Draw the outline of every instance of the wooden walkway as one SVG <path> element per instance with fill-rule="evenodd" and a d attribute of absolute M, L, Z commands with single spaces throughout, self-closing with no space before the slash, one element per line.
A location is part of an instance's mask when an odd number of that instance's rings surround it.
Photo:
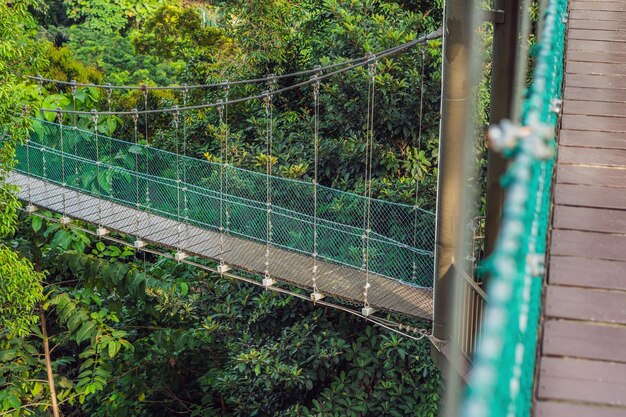
<path fill-rule="evenodd" d="M 537 366 L 535 416 L 568 416 L 611 417 L 626 416 L 626 0 L 598 1 L 571 0 L 567 42 L 563 117 L 558 149 L 548 279 L 544 294 L 543 330 Z"/>
<path fill-rule="evenodd" d="M 138 235 L 144 241 L 171 249 L 181 249 L 189 255 L 218 261 L 222 253 L 226 264 L 238 269 L 262 275 L 265 268 L 265 243 L 226 235 L 222 251 L 219 232 L 184 224 L 146 212 L 74 191 L 14 172 L 7 181 L 21 187 L 20 198 L 26 202 L 28 198 L 28 186 L 30 183 L 33 204 L 59 213 L 63 211 L 63 196 L 65 192 L 67 217 L 97 224 L 101 213 L 102 225 L 106 229 L 134 236 Z M 430 320 L 432 316 L 433 297 L 432 290 L 411 286 L 370 272 L 368 301 L 375 308 Z M 321 293 L 362 305 L 364 287 L 366 280 L 365 272 L 356 268 L 318 260 L 318 270 L 317 285 Z M 269 270 L 272 278 L 303 288 L 310 288 L 312 284 L 313 257 L 273 247 L 270 251 Z M 178 228 L 180 224 L 182 232 L 179 239 Z"/>

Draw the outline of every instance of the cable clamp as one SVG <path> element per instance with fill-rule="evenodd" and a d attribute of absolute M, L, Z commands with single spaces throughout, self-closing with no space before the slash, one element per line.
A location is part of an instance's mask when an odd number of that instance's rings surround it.
<path fill-rule="evenodd" d="M 525 138 L 531 135 L 531 129 L 527 127 L 513 124 L 510 120 L 506 119 L 497 124 L 489 126 L 488 132 L 489 148 L 497 152 L 501 152 L 512 149 L 517 145 L 519 139 Z"/>
<path fill-rule="evenodd" d="M 545 254 L 527 254 L 527 263 L 529 267 L 529 273 L 533 276 L 539 277 L 543 277 L 546 271 L 545 264 Z"/>
<path fill-rule="evenodd" d="M 361 312 L 363 316 L 368 317 L 374 314 L 376 311 L 373 307 L 369 306 L 361 308 Z"/>
<path fill-rule="evenodd" d="M 314 292 L 310 294 L 310 298 L 313 303 L 315 303 L 322 300 L 325 296 L 322 293 L 315 291 Z"/>
<path fill-rule="evenodd" d="M 558 98 L 553 98 L 550 102 L 550 106 L 549 110 L 554 113 L 558 115 L 561 114 L 562 110 L 563 100 Z"/>

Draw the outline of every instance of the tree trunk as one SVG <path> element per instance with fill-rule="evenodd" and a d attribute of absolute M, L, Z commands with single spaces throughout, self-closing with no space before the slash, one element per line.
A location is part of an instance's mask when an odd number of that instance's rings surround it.
<path fill-rule="evenodd" d="M 54 376 L 52 371 L 51 360 L 49 345 L 49 340 L 47 332 L 45 314 L 41 303 L 39 306 L 39 310 L 41 322 L 41 326 L 43 337 L 43 343 L 45 358 L 47 372 L 47 376 L 51 398 L 52 408 L 53 413 L 54 417 L 59 417 L 60 415 L 57 400 L 54 382 Z"/>

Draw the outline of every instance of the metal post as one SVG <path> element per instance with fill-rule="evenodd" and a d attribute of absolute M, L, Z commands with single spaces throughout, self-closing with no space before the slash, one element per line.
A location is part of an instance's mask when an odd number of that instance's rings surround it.
<path fill-rule="evenodd" d="M 435 296 L 433 322 L 433 336 L 442 341 L 448 340 L 450 333 L 453 283 L 455 256 L 460 238 L 464 234 L 463 227 L 466 182 L 468 138 L 472 106 L 474 101 L 471 95 L 472 77 L 471 70 L 474 59 L 472 52 L 472 38 L 474 26 L 474 0 L 447 0 L 445 4 L 443 45 L 441 119 L 440 130 L 438 184 L 436 220 L 435 277 L 434 288 Z M 472 147 L 469 141 L 470 154 Z"/>
<path fill-rule="evenodd" d="M 519 62 L 518 53 L 519 43 L 528 41 L 519 37 L 520 27 L 521 0 L 495 0 L 495 10 L 503 10 L 504 22 L 494 22 L 493 48 L 490 105 L 490 124 L 497 124 L 504 119 L 514 119 L 516 115 L 514 113 L 516 96 L 515 91 L 518 84 L 516 77 L 526 74 L 517 70 L 518 65 L 525 65 L 525 62 Z M 501 154 L 488 150 L 488 156 L 486 206 L 485 256 L 490 255 L 494 248 L 499 231 L 504 194 L 499 182 L 507 167 L 506 162 Z"/>

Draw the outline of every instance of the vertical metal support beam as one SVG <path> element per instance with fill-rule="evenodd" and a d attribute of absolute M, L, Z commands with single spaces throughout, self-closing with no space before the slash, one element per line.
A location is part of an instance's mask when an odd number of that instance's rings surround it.
<path fill-rule="evenodd" d="M 471 70 L 474 59 L 472 41 L 473 37 L 475 5 L 473 0 L 447 0 L 445 4 L 443 45 L 441 118 L 440 131 L 436 229 L 433 331 L 433 336 L 440 340 L 449 340 L 453 299 L 453 287 L 455 255 L 460 238 L 463 234 L 463 226 L 466 182 L 468 138 L 473 137 L 470 127 L 471 111 L 474 101 L 471 96 L 473 80 Z M 472 149 L 471 140 L 468 148 Z"/>
<path fill-rule="evenodd" d="M 525 65 L 525 62 L 519 62 L 518 53 L 520 38 L 520 26 L 521 0 L 495 0 L 495 9 L 504 11 L 504 21 L 500 23 L 494 21 L 493 49 L 490 106 L 490 124 L 497 124 L 504 119 L 515 119 L 515 90 L 518 84 L 516 77 L 526 73 L 517 70 L 518 65 Z M 492 254 L 499 231 L 504 193 L 499 181 L 507 169 L 507 164 L 501 154 L 488 149 L 488 155 L 486 205 L 485 256 Z M 527 42 L 524 38 L 520 42 Z"/>

